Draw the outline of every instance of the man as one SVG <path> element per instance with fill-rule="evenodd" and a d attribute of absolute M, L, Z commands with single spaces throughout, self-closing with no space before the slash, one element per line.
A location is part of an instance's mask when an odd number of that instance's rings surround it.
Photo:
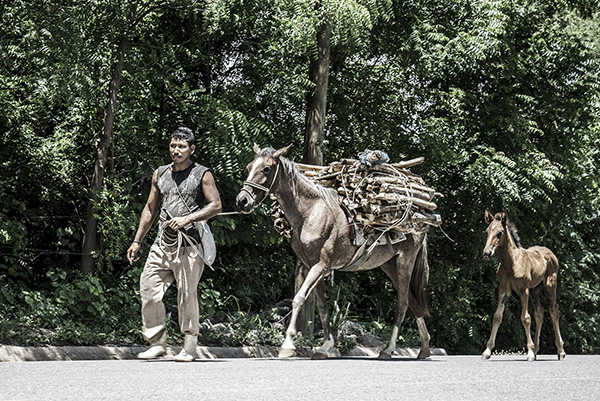
<path fill-rule="evenodd" d="M 190 160 L 190 156 L 195 152 L 194 135 L 189 128 L 181 127 L 174 131 L 171 138 L 169 150 L 172 163 L 158 168 L 153 174 L 151 190 L 146 204 L 142 212 L 138 229 L 132 244 L 127 251 L 127 257 L 131 264 L 139 259 L 137 253 L 144 238 L 160 210 L 160 222 L 159 233 L 151 248 L 140 279 L 140 289 L 142 304 L 142 313 L 143 335 L 150 344 L 149 349 L 137 355 L 141 359 L 151 359 L 160 357 L 166 353 L 166 330 L 165 307 L 162 300 L 167 288 L 175 281 L 177 286 L 179 325 L 185 336 L 183 350 L 173 359 L 188 362 L 195 360 L 199 322 L 199 313 L 197 293 L 197 287 L 204 268 L 204 262 L 202 250 L 197 232 L 192 229 L 192 223 L 202 220 L 207 220 L 222 212 L 221 200 L 212 174 L 209 169 Z M 187 235 L 178 235 L 179 229 Z"/>

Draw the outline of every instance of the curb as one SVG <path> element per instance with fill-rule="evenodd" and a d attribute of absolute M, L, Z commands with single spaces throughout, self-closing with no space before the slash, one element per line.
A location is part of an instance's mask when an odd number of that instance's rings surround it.
<path fill-rule="evenodd" d="M 10 346 L 0 345 L 0 362 L 51 361 L 111 360 L 121 360 L 136 359 L 137 354 L 148 348 L 144 346 L 114 347 L 108 346 L 92 346 L 30 347 Z M 220 347 L 197 346 L 198 359 L 241 358 L 278 358 L 279 347 L 267 346 Z M 355 347 L 345 355 L 341 355 L 337 349 L 330 350 L 328 357 L 332 358 L 355 357 L 376 357 L 379 353 L 379 349 L 363 347 Z M 395 352 L 399 356 L 416 358 L 419 348 L 397 348 Z M 314 353 L 314 349 L 306 347 L 297 347 L 296 356 L 310 358 Z M 180 351 L 181 347 L 167 347 L 167 354 L 159 359 L 171 360 Z M 446 351 L 441 348 L 431 348 L 432 356 L 447 356 Z"/>

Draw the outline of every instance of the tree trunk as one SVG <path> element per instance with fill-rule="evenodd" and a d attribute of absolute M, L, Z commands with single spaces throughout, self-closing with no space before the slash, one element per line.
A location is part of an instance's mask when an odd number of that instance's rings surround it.
<path fill-rule="evenodd" d="M 104 181 L 104 177 L 110 144 L 112 139 L 116 105 L 118 91 L 120 86 L 124 60 L 129 44 L 126 36 L 120 40 L 118 51 L 118 60 L 114 68 L 110 84 L 107 102 L 104 113 L 103 122 L 103 126 L 99 143 L 97 149 L 97 153 L 86 212 L 84 234 L 82 249 L 81 266 L 81 272 L 85 274 L 93 273 L 94 269 L 94 260 L 93 253 L 96 249 L 97 243 L 97 205 Z"/>
<path fill-rule="evenodd" d="M 317 34 L 318 58 L 311 60 L 309 71 L 309 77 L 316 87 L 309 93 L 307 106 L 306 125 L 303 159 L 303 163 L 314 165 L 323 165 L 323 146 L 328 83 L 330 51 L 331 25 L 324 21 L 320 26 Z M 298 316 L 297 327 L 304 335 L 312 335 L 314 331 L 315 307 L 315 294 L 309 294 Z M 308 267 L 297 260 L 296 268 L 295 291 L 299 290 L 308 272 Z"/>
<path fill-rule="evenodd" d="M 329 70 L 331 27 L 329 23 L 322 23 L 317 34 L 318 54 L 317 59 L 311 60 L 309 72 L 309 79 L 316 85 L 309 95 L 307 109 L 303 162 L 307 164 L 319 165 L 323 165 L 323 157 L 322 148 L 323 144 L 327 96 L 327 91 Z"/>

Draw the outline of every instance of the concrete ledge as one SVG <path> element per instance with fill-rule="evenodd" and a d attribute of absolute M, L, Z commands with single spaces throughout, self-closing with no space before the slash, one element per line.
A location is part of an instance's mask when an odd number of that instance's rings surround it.
<path fill-rule="evenodd" d="M 118 347 L 100 346 L 25 347 L 13 346 L 0 346 L 0 362 L 33 361 L 58 361 L 81 360 L 115 360 L 136 359 L 137 354 L 148 348 L 144 346 Z M 277 357 L 278 348 L 262 346 L 250 347 L 211 347 L 197 346 L 198 359 L 237 358 L 260 358 Z M 171 359 L 180 351 L 182 347 L 168 347 L 164 359 Z"/>
<path fill-rule="evenodd" d="M 138 346 L 124 347 L 96 346 L 33 347 L 6 346 L 0 345 L 0 362 L 45 361 L 101 360 L 117 360 L 136 359 L 137 354 L 147 349 L 147 347 Z M 267 346 L 221 347 L 213 347 L 197 346 L 198 359 L 239 358 L 278 358 L 279 347 Z M 379 353 L 379 349 L 360 347 L 356 347 L 347 354 L 342 356 L 336 348 L 331 350 L 328 357 L 339 358 L 344 356 L 357 357 L 376 357 Z M 401 356 L 416 357 L 419 352 L 419 348 L 397 348 L 395 354 Z M 307 347 L 297 347 L 297 357 L 312 357 L 315 350 Z M 167 354 L 161 359 L 171 359 L 180 351 L 182 347 L 168 347 Z M 447 355 L 444 349 L 431 348 L 432 355 L 445 356 Z"/>
<path fill-rule="evenodd" d="M 363 356 L 376 357 L 379 355 L 380 349 L 370 348 L 358 346 L 348 352 L 345 356 Z M 394 352 L 394 354 L 399 356 L 416 358 L 420 350 L 419 348 L 401 348 L 397 347 Z M 441 348 L 431 348 L 430 350 L 432 356 L 447 356 L 445 349 Z"/>

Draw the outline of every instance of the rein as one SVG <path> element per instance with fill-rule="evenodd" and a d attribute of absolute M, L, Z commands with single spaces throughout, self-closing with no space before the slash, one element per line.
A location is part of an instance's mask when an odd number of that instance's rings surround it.
<path fill-rule="evenodd" d="M 270 193 L 278 174 L 280 162 L 276 163 L 276 170 L 271 183 L 268 188 L 262 185 L 253 182 L 248 180 L 244 181 L 244 185 L 240 191 L 245 191 L 255 202 L 256 195 L 252 192 L 245 188 L 247 186 L 266 192 L 260 202 L 257 203 L 253 206 L 255 207 L 259 206 L 267 197 Z"/>

